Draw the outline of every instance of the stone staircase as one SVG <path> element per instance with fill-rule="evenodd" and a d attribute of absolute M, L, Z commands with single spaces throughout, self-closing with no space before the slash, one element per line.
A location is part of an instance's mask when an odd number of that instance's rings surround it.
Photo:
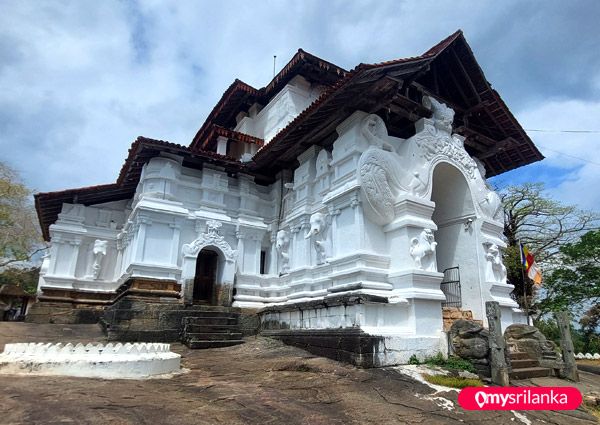
<path fill-rule="evenodd" d="M 520 380 L 541 377 L 547 377 L 552 375 L 551 369 L 543 367 L 541 367 L 539 361 L 530 357 L 528 353 L 522 352 L 510 352 L 510 359 L 512 370 L 510 374 L 510 380 Z"/>
<path fill-rule="evenodd" d="M 197 315 L 182 318 L 182 342 L 191 349 L 217 348 L 235 345 L 243 343 L 242 334 L 239 324 L 239 319 L 240 313 L 234 309 L 217 311 L 212 311 L 207 309 L 202 311 Z"/>

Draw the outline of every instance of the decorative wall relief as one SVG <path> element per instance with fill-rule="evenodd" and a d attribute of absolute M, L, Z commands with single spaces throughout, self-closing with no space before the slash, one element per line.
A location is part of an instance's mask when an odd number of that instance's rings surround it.
<path fill-rule="evenodd" d="M 475 158 L 474 161 L 476 163 L 479 174 L 478 178 L 476 180 L 476 195 L 477 201 L 483 215 L 488 218 L 494 220 L 500 220 L 502 217 L 502 203 L 499 196 L 489 185 L 486 180 L 486 170 L 484 164 L 479 160 Z"/>
<path fill-rule="evenodd" d="M 434 241 L 434 235 L 432 229 L 424 229 L 420 234 L 418 238 L 411 238 L 410 254 L 415 262 L 415 267 L 418 269 L 428 271 L 437 271 L 436 258 L 435 254 L 436 250 L 437 242 Z"/>
<path fill-rule="evenodd" d="M 502 283 L 506 283 L 507 277 L 507 270 L 503 263 L 501 253 L 499 247 L 495 244 L 485 243 L 484 246 L 485 250 L 486 266 L 486 282 Z"/>
<path fill-rule="evenodd" d="M 277 251 L 281 257 L 280 274 L 287 274 L 289 271 L 289 252 L 288 252 L 290 240 L 289 233 L 285 230 L 280 230 L 277 232 L 276 243 L 276 247 Z"/>
<path fill-rule="evenodd" d="M 433 120 L 435 129 L 440 131 L 444 134 L 450 134 L 452 131 L 452 126 L 455 113 L 451 108 L 442 103 L 438 101 L 434 98 L 429 96 L 424 96 L 422 102 L 424 106 L 432 110 L 432 120 Z"/>
<path fill-rule="evenodd" d="M 107 241 L 98 239 L 94 241 L 93 249 L 92 247 L 93 263 L 91 269 L 91 274 L 86 277 L 96 280 L 99 279 L 100 273 L 102 269 L 102 259 L 106 256 L 107 250 Z"/>
<path fill-rule="evenodd" d="M 433 110 L 431 119 L 423 118 L 417 124 L 417 133 L 405 142 L 400 156 L 409 160 L 404 164 L 406 169 L 411 170 L 413 178 L 413 183 L 419 186 L 408 189 L 418 196 L 424 196 L 427 190 L 432 167 L 438 160 L 445 160 L 455 165 L 462 170 L 470 181 L 477 177 L 477 165 L 464 148 L 464 137 L 457 134 L 452 134 L 452 127 L 454 112 L 451 108 L 433 98 L 427 96 L 423 97 L 423 105 Z"/>
<path fill-rule="evenodd" d="M 313 213 L 310 218 L 310 229 L 305 236 L 305 240 L 306 239 L 312 238 L 317 256 L 317 265 L 323 264 L 327 262 L 326 258 L 325 235 L 325 230 L 326 224 L 325 215 L 321 213 Z"/>
<path fill-rule="evenodd" d="M 182 254 L 185 256 L 197 256 L 201 249 L 208 246 L 213 246 L 219 249 L 223 254 L 227 262 L 233 262 L 237 255 L 237 251 L 232 249 L 230 245 L 226 241 L 224 237 L 219 234 L 222 223 L 215 220 L 208 220 L 206 223 L 206 233 L 200 234 L 197 239 L 190 243 L 182 245 Z"/>
<path fill-rule="evenodd" d="M 361 130 L 363 135 L 370 143 L 369 148 L 361 155 L 358 165 L 359 180 L 361 188 L 370 210 L 370 216 L 373 221 L 381 225 L 385 225 L 392 221 L 395 215 L 394 208 L 395 200 L 402 191 L 406 191 L 402 184 L 402 167 L 400 159 L 390 144 L 385 139 L 388 135 L 383 121 L 378 115 L 369 115 L 364 119 Z"/>
<path fill-rule="evenodd" d="M 331 157 L 331 153 L 325 149 L 322 149 L 317 156 L 316 161 L 316 177 L 318 178 L 328 173 L 330 169 L 330 163 L 332 159 Z"/>

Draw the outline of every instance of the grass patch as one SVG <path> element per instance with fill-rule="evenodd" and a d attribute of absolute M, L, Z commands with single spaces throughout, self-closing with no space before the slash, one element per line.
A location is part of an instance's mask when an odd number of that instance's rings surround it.
<path fill-rule="evenodd" d="M 587 405 L 584 406 L 587 411 L 596 418 L 597 418 L 598 422 L 600 422 L 600 407 L 596 406 L 592 406 L 594 407 Z"/>
<path fill-rule="evenodd" d="M 458 377 L 442 375 L 435 375 L 423 374 L 423 378 L 428 382 L 432 384 L 437 385 L 461 389 L 467 387 L 482 387 L 483 385 L 482 381 L 478 379 L 475 379 Z"/>

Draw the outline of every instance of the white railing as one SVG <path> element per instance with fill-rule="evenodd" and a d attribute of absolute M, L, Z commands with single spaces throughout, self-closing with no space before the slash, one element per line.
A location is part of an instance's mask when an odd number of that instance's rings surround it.
<path fill-rule="evenodd" d="M 79 343 L 75 345 L 71 343 L 16 343 L 5 345 L 4 353 L 0 353 L 0 374 L 22 374 L 59 375 L 110 379 L 121 378 L 138 379 L 152 376 L 176 373 L 180 371 L 180 355 L 170 351 L 170 344 L 162 343 L 131 343 L 85 344 Z"/>
<path fill-rule="evenodd" d="M 81 343 L 74 345 L 70 343 L 65 344 L 59 343 L 55 344 L 49 343 L 13 343 L 15 344 L 5 344 L 4 355 L 17 356 L 44 356 L 60 358 L 60 357 L 87 356 L 115 356 L 166 353 L 170 352 L 170 344 L 160 343 L 116 343 L 100 344 L 94 345 L 90 343 L 84 345 Z"/>

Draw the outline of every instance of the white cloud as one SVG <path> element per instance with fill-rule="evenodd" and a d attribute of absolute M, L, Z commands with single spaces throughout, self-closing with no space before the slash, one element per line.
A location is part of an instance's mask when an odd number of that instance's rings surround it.
<path fill-rule="evenodd" d="M 564 171 L 561 177 L 562 182 L 556 186 L 548 189 L 551 195 L 568 203 L 579 205 L 583 208 L 598 210 L 600 205 L 600 133 L 578 133 L 560 132 L 568 130 L 600 131 L 600 101 L 596 102 L 577 100 L 556 100 L 542 103 L 518 114 L 517 117 L 525 129 L 542 129 L 550 132 L 529 132 L 530 136 L 545 156 L 545 165 Z"/>
<path fill-rule="evenodd" d="M 572 117 L 560 127 L 593 124 L 572 121 L 599 112 L 592 98 L 576 112 L 576 105 L 559 101 L 552 111 L 540 106 L 560 88 L 547 85 L 544 92 L 525 90 L 514 77 L 514 63 L 533 70 L 518 76 L 528 82 L 527 76 L 567 74 L 544 66 L 553 59 L 557 65 L 575 63 L 579 68 L 590 63 L 588 45 L 598 38 L 595 32 L 586 35 L 587 45 L 582 45 L 573 27 L 584 29 L 596 25 L 576 8 L 557 1 L 537 9 L 530 19 L 518 8 L 532 9 L 515 0 L 507 2 L 437 1 L 410 2 L 388 1 L 236 1 L 220 2 L 176 1 L 28 2 L 0 1 L 0 128 L 0 158 L 20 170 L 27 183 L 38 190 L 49 191 L 115 181 L 129 146 L 139 134 L 187 145 L 218 99 L 235 77 L 260 88 L 272 77 L 272 56 L 278 56 L 278 68 L 284 65 L 299 47 L 349 69 L 361 62 L 374 62 L 419 54 L 457 29 L 462 28 L 487 76 L 508 94 L 508 106 L 530 105 L 519 117 L 541 127 L 557 123 L 565 113 Z M 573 172 L 570 168 L 576 161 L 555 158 L 548 150 L 548 163 L 565 168 L 570 179 L 593 179 L 594 171 L 586 166 Z M 580 68 L 561 90 L 574 86 L 580 91 L 587 84 L 598 86 L 598 76 L 582 80 Z M 583 142 L 572 141 L 572 150 L 591 148 Z M 543 22 L 556 20 L 559 15 L 565 24 L 548 26 Z M 544 45 L 545 39 L 562 41 L 560 45 Z M 540 61 L 527 61 L 532 49 Z M 536 36 L 535 25 L 541 26 L 544 37 Z M 540 144 L 551 143 L 540 137 Z M 565 7 L 569 13 L 556 12 Z"/>

